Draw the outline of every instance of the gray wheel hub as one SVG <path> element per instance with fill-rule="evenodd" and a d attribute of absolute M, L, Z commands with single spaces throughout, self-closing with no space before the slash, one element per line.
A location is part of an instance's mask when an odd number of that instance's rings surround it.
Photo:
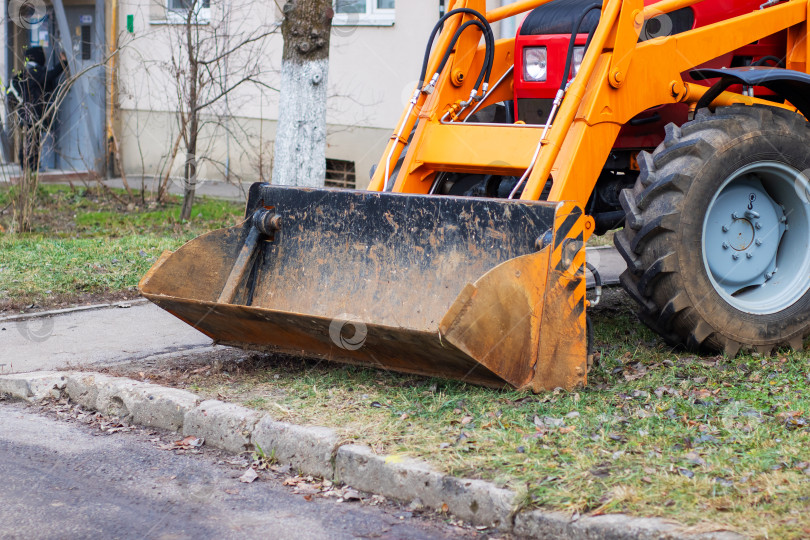
<path fill-rule="evenodd" d="M 807 243 L 810 238 L 810 205 L 805 194 L 810 186 L 806 177 L 794 168 L 782 163 L 769 161 L 753 163 L 738 170 L 726 179 L 710 203 L 704 220 L 702 243 L 703 258 L 715 290 L 737 309 L 750 313 L 773 313 L 791 306 L 810 289 L 810 250 Z"/>

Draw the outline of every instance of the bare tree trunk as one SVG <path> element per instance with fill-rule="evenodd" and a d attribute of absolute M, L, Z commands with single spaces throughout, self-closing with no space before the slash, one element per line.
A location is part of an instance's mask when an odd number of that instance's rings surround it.
<path fill-rule="evenodd" d="M 12 231 L 17 233 L 30 232 L 32 229 L 32 219 L 38 184 L 38 176 L 37 171 L 25 168 L 22 172 L 17 189 L 16 195 L 13 200 Z"/>
<path fill-rule="evenodd" d="M 197 159 L 196 155 L 197 149 L 198 127 L 198 117 L 195 111 L 191 116 L 189 124 L 189 135 L 188 139 L 186 161 L 184 169 L 184 196 L 180 219 L 185 221 L 190 219 L 196 191 L 197 171 Z"/>
<path fill-rule="evenodd" d="M 272 179 L 275 184 L 316 187 L 323 187 L 325 177 L 326 111 L 329 41 L 333 12 L 331 0 L 288 0 L 283 9 L 285 19 L 281 26 L 284 40 L 281 75 L 278 130 L 276 135 Z"/>
<path fill-rule="evenodd" d="M 197 31 L 191 23 L 193 12 L 197 5 L 195 0 L 187 17 L 186 30 L 189 63 L 188 92 L 188 126 L 186 142 L 187 151 L 184 169 L 184 198 L 180 218 L 181 222 L 190 219 L 196 191 L 197 169 L 196 151 L 199 125 L 198 97 L 199 87 L 199 64 L 198 53 L 192 32 Z"/>
<path fill-rule="evenodd" d="M 20 143 L 22 146 L 21 175 L 12 200 L 13 204 L 12 232 L 21 233 L 30 232 L 32 228 L 32 219 L 38 184 L 38 159 L 40 154 L 41 138 L 38 131 L 41 128 L 37 125 L 23 127 Z"/>
<path fill-rule="evenodd" d="M 171 178 L 172 166 L 180 147 L 180 143 L 182 142 L 185 126 L 181 126 L 173 145 L 167 161 L 166 170 L 165 174 L 159 184 L 155 201 L 159 203 L 165 200 L 168 190 L 168 185 Z M 145 165 L 141 167 L 145 170 Z M 144 191 L 142 185 L 142 193 Z"/>
<path fill-rule="evenodd" d="M 123 185 L 130 201 L 134 200 L 134 195 L 129 185 L 127 176 L 123 164 L 119 145 L 114 130 L 112 130 L 110 138 L 110 144 L 112 148 L 114 162 L 117 167 L 122 180 Z"/>

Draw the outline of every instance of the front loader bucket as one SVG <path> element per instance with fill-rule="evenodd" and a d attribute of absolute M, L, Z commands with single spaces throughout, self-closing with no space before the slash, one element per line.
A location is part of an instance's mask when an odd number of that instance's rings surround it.
<path fill-rule="evenodd" d="M 512 201 L 340 190 L 291 188 L 254 184 L 249 193 L 246 221 L 237 226 L 208 233 L 161 257 L 140 283 L 141 293 L 152 301 L 222 344 L 308 356 L 394 370 L 456 379 L 489 386 L 539 389 L 569 388 L 586 383 L 585 279 L 582 212 L 573 204 Z"/>

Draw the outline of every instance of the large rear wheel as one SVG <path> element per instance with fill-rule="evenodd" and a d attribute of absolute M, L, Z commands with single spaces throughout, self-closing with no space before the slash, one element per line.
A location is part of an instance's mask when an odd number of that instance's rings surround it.
<path fill-rule="evenodd" d="M 639 317 L 672 344 L 683 344 L 692 349 L 721 350 L 732 356 L 744 347 L 767 353 L 785 344 L 800 349 L 810 329 L 810 125 L 802 116 L 780 108 L 759 106 L 731 106 L 712 111 L 701 109 L 694 120 L 680 127 L 667 125 L 666 139 L 653 154 L 643 153 L 639 156 L 640 175 L 633 189 L 624 190 L 620 199 L 627 214 L 625 228 L 615 236 L 615 244 L 629 265 L 622 277 L 622 284 L 640 305 Z"/>

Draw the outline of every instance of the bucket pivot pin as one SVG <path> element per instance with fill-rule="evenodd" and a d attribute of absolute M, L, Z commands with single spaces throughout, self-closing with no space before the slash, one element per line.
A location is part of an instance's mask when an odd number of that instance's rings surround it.
<path fill-rule="evenodd" d="M 218 299 L 218 303 L 231 304 L 234 300 L 239 287 L 248 272 L 252 267 L 257 255 L 260 240 L 266 238 L 273 239 L 276 232 L 281 230 L 281 216 L 266 209 L 256 210 L 251 219 L 251 228 L 240 251 L 223 289 Z"/>

